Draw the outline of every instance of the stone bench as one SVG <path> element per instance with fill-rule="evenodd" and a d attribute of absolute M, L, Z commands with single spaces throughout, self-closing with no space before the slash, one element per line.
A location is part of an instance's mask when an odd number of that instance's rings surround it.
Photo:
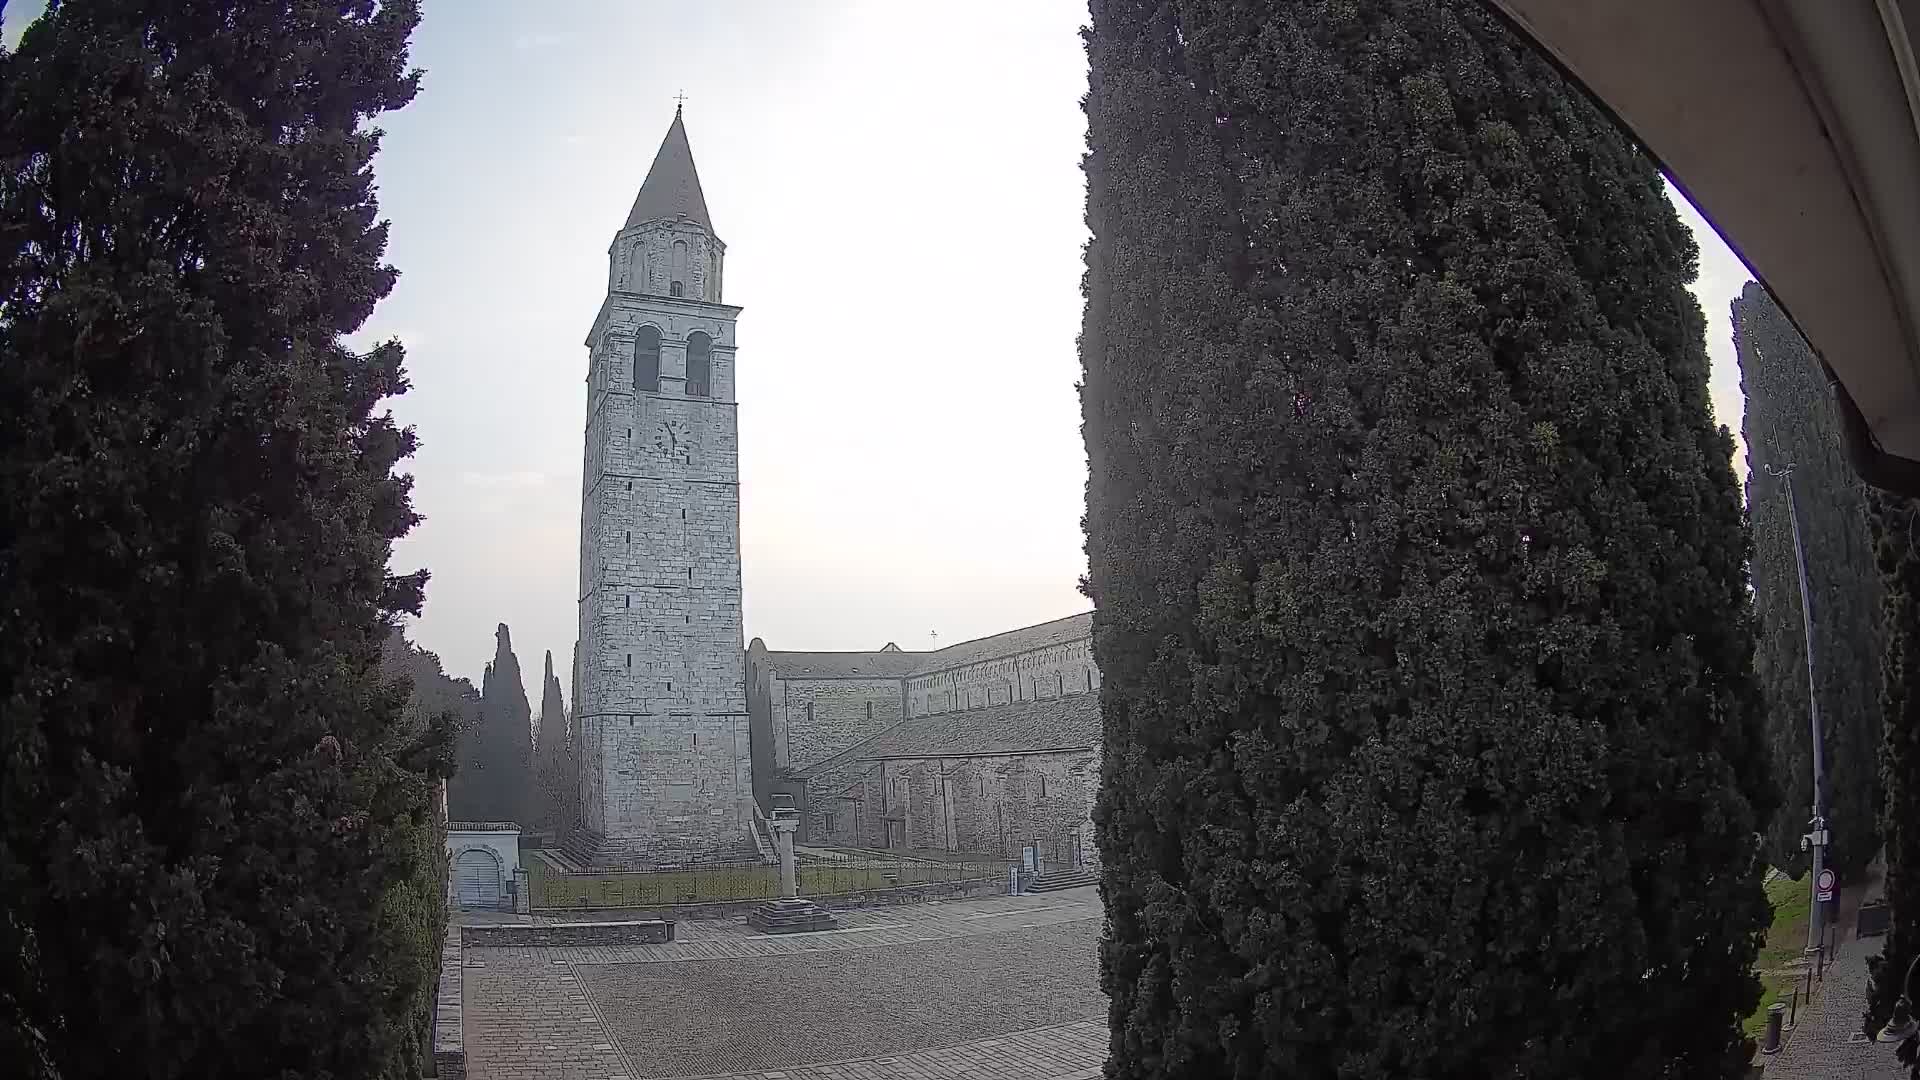
<path fill-rule="evenodd" d="M 633 944 L 662 944 L 675 940 L 675 921 L 661 919 L 530 924 L 482 924 L 461 926 L 461 944 L 468 947 L 485 948 L 624 945 Z"/>

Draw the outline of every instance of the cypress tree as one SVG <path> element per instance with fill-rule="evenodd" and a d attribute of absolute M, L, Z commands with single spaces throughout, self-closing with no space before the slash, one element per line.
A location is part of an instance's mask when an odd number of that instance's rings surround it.
<path fill-rule="evenodd" d="M 1799 870 L 1807 864 L 1800 846 L 1810 815 L 1812 796 L 1806 641 L 1787 485 L 1773 471 L 1792 465 L 1793 500 L 1798 506 L 1813 612 L 1814 673 L 1820 689 L 1828 812 L 1834 839 L 1828 861 L 1845 876 L 1861 870 L 1878 849 L 1880 717 L 1881 589 L 1868 523 L 1865 488 L 1843 459 L 1834 401 L 1816 357 L 1762 285 L 1750 282 L 1731 306 L 1746 405 L 1743 422 L 1749 462 L 1747 486 L 1757 647 L 1756 662 L 1782 808 L 1768 833 L 1768 858 L 1778 867 Z"/>
<path fill-rule="evenodd" d="M 1882 711 L 1884 738 L 1881 762 L 1885 799 L 1882 819 L 1886 859 L 1885 895 L 1894 918 L 1880 955 L 1870 958 L 1871 990 L 1863 1030 L 1875 1031 L 1890 1018 L 1909 966 L 1920 952 L 1920 502 L 1876 492 L 1870 498 L 1877 561 L 1884 580 L 1885 649 L 1882 666 Z M 1920 1065 L 1911 1072 L 1920 1078 Z"/>
<path fill-rule="evenodd" d="M 359 355 L 342 344 L 394 285 L 370 170 L 381 136 L 371 122 L 415 96 L 406 45 L 418 17 L 416 3 L 180 3 L 173 0 L 53 0 L 0 63 L 0 613 L 0 1075 L 22 1077 L 418 1076 L 430 999 L 420 991 L 418 930 L 434 916 L 415 893 L 441 736 L 406 721 L 407 684 L 381 665 L 394 615 L 418 610 L 426 574 L 389 575 L 392 542 L 415 524 L 407 479 L 393 471 L 416 447 L 380 402 L 407 389 L 398 342 Z"/>
<path fill-rule="evenodd" d="M 481 688 L 463 711 L 463 720 L 456 739 L 455 767 L 448 789 L 448 812 L 452 821 L 473 822 L 497 820 L 498 801 L 493 789 L 493 775 L 489 768 L 491 752 L 489 748 L 485 702 L 491 697 L 492 667 L 490 663 L 484 668 Z"/>
<path fill-rule="evenodd" d="M 1694 244 L 1644 155 L 1477 3 L 1442 0 L 1311 0 L 1250 6 L 1219 0 L 1096 0 L 1088 36 L 1090 152 L 1083 403 L 1090 471 L 1087 534 L 1106 745 L 1097 818 L 1108 923 L 1100 960 L 1111 1013 L 1110 1077 L 1734 1077 L 1745 1064 L 1738 1022 L 1758 999 L 1750 968 L 1767 915 L 1755 852 L 1769 797 L 1731 437 L 1711 419 Z"/>
<path fill-rule="evenodd" d="M 484 734 L 482 765 L 485 771 L 487 820 L 532 824 L 534 806 L 533 731 L 531 710 L 517 657 L 512 648 L 509 627 L 503 623 L 496 628 L 496 654 L 488 669 L 481 703 Z"/>
<path fill-rule="evenodd" d="M 549 650 L 545 655 L 542 703 L 535 749 L 537 790 L 539 801 L 537 819 L 543 827 L 552 830 L 563 830 L 571 826 L 568 802 L 569 781 L 567 719 L 559 682 L 555 674 L 552 655 Z"/>

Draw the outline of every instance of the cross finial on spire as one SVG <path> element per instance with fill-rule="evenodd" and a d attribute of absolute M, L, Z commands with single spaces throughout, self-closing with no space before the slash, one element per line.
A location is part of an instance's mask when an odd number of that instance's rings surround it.
<path fill-rule="evenodd" d="M 680 115 L 686 96 L 683 90 L 675 95 L 676 105 L 676 116 Z"/>

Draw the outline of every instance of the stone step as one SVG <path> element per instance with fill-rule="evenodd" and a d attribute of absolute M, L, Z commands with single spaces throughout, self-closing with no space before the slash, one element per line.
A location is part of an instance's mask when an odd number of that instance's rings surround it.
<path fill-rule="evenodd" d="M 750 911 L 746 920 L 749 926 L 764 933 L 784 934 L 838 929 L 840 923 L 831 912 L 807 898 L 789 898 L 767 901 Z"/>
<path fill-rule="evenodd" d="M 1027 886 L 1026 891 L 1032 893 L 1056 891 L 1098 884 L 1098 875 L 1093 871 L 1083 868 L 1050 869 L 1035 877 Z"/>
<path fill-rule="evenodd" d="M 550 848 L 534 849 L 529 854 L 556 872 L 566 874 L 575 874 L 584 873 L 586 868 L 562 848 Z"/>

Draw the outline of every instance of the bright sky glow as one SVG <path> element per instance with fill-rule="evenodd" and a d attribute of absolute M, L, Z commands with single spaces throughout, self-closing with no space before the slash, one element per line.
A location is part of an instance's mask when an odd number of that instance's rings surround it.
<path fill-rule="evenodd" d="M 479 680 L 497 622 L 509 622 L 524 670 L 536 679 L 545 649 L 563 672 L 574 640 L 586 333 L 604 293 L 607 251 L 684 91 L 688 132 L 715 228 L 727 245 L 726 300 L 744 306 L 738 333 L 746 632 L 779 649 L 927 648 L 1079 612 L 1085 463 L 1075 391 L 1083 224 L 1084 3 L 1074 0 L 734 2 L 428 0 L 413 57 L 428 74 L 417 102 L 390 118 L 377 170 L 401 283 L 367 330 L 406 341 L 414 388 L 394 409 L 421 434 L 415 502 L 427 521 L 398 547 L 396 566 L 432 569 L 426 612 L 412 633 L 456 674 Z M 1727 312 L 1748 273 L 1684 203 L 1703 248 L 1699 295 L 1709 321 L 1716 411 L 1737 433 L 1740 398 Z M 31 1 L 7 10 L 8 42 L 41 8 Z"/>

